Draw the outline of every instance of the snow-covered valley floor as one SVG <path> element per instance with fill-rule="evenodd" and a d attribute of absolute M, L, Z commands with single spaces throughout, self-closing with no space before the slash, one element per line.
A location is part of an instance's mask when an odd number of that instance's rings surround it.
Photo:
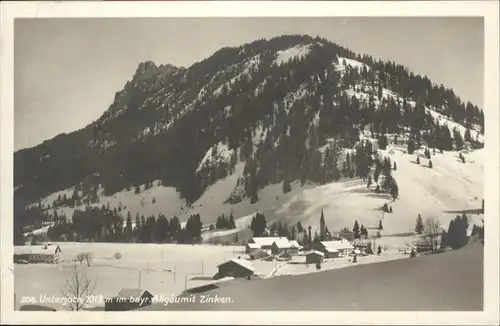
<path fill-rule="evenodd" d="M 61 288 L 72 272 L 72 260 L 78 253 L 87 252 L 91 253 L 93 258 L 88 273 L 89 279 L 94 280 L 96 285 L 93 294 L 94 298 L 106 298 L 114 296 L 123 288 L 143 288 L 155 295 L 169 297 L 178 295 L 187 289 L 213 283 L 211 279 L 217 271 L 217 265 L 234 258 L 249 259 L 242 246 L 186 245 L 162 244 L 67 243 L 53 243 L 46 251 L 53 251 L 58 244 L 62 250 L 58 264 L 15 264 L 14 268 L 15 282 L 16 308 L 20 308 L 22 297 L 31 296 L 39 301 L 41 296 L 62 298 Z M 321 270 L 317 270 L 313 264 L 305 265 L 305 256 L 294 256 L 291 262 L 254 260 L 250 261 L 256 269 L 256 274 L 262 278 L 295 275 L 397 259 L 409 258 L 407 254 L 398 251 L 416 237 L 384 237 L 376 240 L 376 246 L 380 245 L 384 249 L 381 255 L 358 256 L 357 263 L 353 264 L 348 258 L 327 259 L 322 264 Z M 37 302 L 40 304 L 60 310 L 65 310 L 69 307 L 56 302 Z M 90 302 L 87 308 L 104 307 L 104 301 Z M 112 257 L 117 251 L 123 256 L 119 261 Z M 29 251 L 29 246 L 21 249 Z"/>

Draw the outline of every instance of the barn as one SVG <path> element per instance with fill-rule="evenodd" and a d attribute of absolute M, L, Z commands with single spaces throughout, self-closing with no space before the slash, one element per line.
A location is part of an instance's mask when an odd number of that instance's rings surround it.
<path fill-rule="evenodd" d="M 254 244 L 258 245 L 261 249 L 266 250 L 267 250 L 271 249 L 272 245 L 275 241 L 285 241 L 285 239 L 288 243 L 288 239 L 285 237 L 252 237 L 254 238 L 250 239 L 249 244 Z"/>
<path fill-rule="evenodd" d="M 261 249 L 260 245 L 255 243 L 248 243 L 245 248 L 245 252 L 248 254 L 249 254 L 258 249 Z"/>
<path fill-rule="evenodd" d="M 140 308 L 151 305 L 153 296 L 149 291 L 143 289 L 133 288 L 124 288 L 120 290 L 117 296 L 111 298 L 107 298 L 105 302 L 105 311 L 125 311 L 132 310 Z"/>
<path fill-rule="evenodd" d="M 309 264 L 315 264 L 319 262 L 320 264 L 323 260 L 325 255 L 323 254 L 325 253 L 318 251 L 314 250 L 306 254 L 306 263 Z"/>
<path fill-rule="evenodd" d="M 261 249 L 256 249 L 249 253 L 249 255 L 251 260 L 260 259 L 262 259 L 268 257 L 269 255 L 267 252 Z"/>
<path fill-rule="evenodd" d="M 325 255 L 325 258 L 338 258 L 340 254 L 339 250 L 330 247 L 326 247 L 322 249 L 322 251 Z"/>
<path fill-rule="evenodd" d="M 213 279 L 217 280 L 226 277 L 242 278 L 247 277 L 254 275 L 255 271 L 256 271 L 252 264 L 246 260 L 242 259 L 236 259 L 236 258 L 221 264 L 218 267 L 218 272 L 214 275 Z"/>
<path fill-rule="evenodd" d="M 295 248 L 290 241 L 286 238 L 280 238 L 272 243 L 271 248 L 272 255 L 273 254 L 286 253 L 290 253 L 290 255 L 293 251 L 295 254 L 298 250 L 298 248 Z"/>
<path fill-rule="evenodd" d="M 59 254 L 54 252 L 53 250 L 45 249 L 44 247 L 32 246 L 15 246 L 14 249 L 14 263 L 43 263 L 54 264 L 59 262 Z"/>
<path fill-rule="evenodd" d="M 344 239 L 345 240 L 329 241 L 322 241 L 315 245 L 315 249 L 324 253 L 325 257 L 326 258 L 347 257 L 354 249 L 350 242 Z"/>

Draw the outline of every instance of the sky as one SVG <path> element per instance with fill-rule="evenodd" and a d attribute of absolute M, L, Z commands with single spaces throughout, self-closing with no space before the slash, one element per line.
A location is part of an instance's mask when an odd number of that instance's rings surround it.
<path fill-rule="evenodd" d="M 115 95 L 132 77 L 139 63 L 150 59 L 157 64 L 170 64 L 187 67 L 209 56 L 222 47 L 235 46 L 261 38 L 266 38 L 287 34 L 307 34 L 314 37 L 318 35 L 350 49 L 357 53 L 365 53 L 384 60 L 390 60 L 408 67 L 413 72 L 427 76 L 434 82 L 453 89 L 463 101 L 470 101 L 482 108 L 483 102 L 484 66 L 484 27 L 482 18 L 442 17 L 393 18 L 373 17 L 347 18 L 337 17 L 315 18 L 72 18 L 16 19 L 14 29 L 14 150 L 35 146 L 61 133 L 68 133 L 84 127 L 101 116 L 111 104 Z"/>

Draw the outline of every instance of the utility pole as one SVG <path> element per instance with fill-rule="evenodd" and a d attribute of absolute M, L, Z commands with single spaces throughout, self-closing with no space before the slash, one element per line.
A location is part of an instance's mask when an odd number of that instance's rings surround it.
<path fill-rule="evenodd" d="M 311 231 L 311 226 L 308 227 L 309 235 L 309 250 L 313 249 L 312 248 L 312 244 Z"/>

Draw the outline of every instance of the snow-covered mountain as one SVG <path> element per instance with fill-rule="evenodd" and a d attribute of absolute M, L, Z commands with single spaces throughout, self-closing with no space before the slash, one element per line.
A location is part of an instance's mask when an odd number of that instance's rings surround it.
<path fill-rule="evenodd" d="M 238 227 L 246 227 L 255 211 L 264 212 L 268 221 L 318 226 L 321 209 L 330 230 L 351 227 L 355 219 L 366 226 L 375 226 L 382 217 L 380 206 L 388 202 L 394 213 L 384 214 L 384 229 L 394 233 L 412 231 L 417 214 L 437 216 L 445 224 L 460 212 L 480 208 L 483 194 L 483 166 L 481 155 L 484 142 L 484 114 L 476 105 L 462 102 L 452 91 L 391 62 L 377 61 L 366 55 L 358 55 L 325 39 L 302 36 L 283 36 L 267 40 L 260 40 L 233 48 L 223 48 L 210 57 L 187 68 L 156 64 L 149 61 L 140 64 L 134 76 L 116 96 L 112 105 L 94 122 L 82 130 L 60 135 L 36 147 L 15 152 L 15 196 L 17 225 L 30 225 L 37 219 L 65 215 L 69 220 L 76 209 L 105 206 L 120 216 L 177 216 L 181 222 L 193 214 L 200 214 L 203 224 L 214 223 L 219 215 L 233 213 Z M 386 157 L 398 165 L 392 174 L 398 185 L 399 195 L 395 201 L 389 194 L 374 194 L 375 182 L 368 188 L 365 178 L 374 176 L 374 159 Z M 426 168 L 429 160 L 421 148 L 436 149 L 432 155 L 433 168 Z M 408 154 L 410 142 L 416 153 Z M 413 162 L 420 155 L 420 165 Z"/>

